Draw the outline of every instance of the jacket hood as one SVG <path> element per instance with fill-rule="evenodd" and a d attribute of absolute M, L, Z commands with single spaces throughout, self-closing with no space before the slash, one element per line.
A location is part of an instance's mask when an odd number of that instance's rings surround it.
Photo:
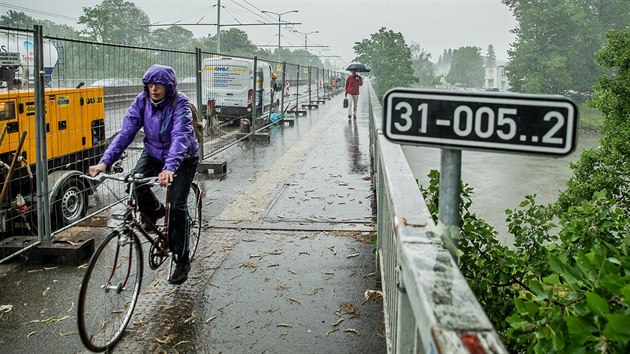
<path fill-rule="evenodd" d="M 164 65 L 154 64 L 146 71 L 143 77 L 144 90 L 148 93 L 148 83 L 158 83 L 167 86 L 166 98 L 171 98 L 175 96 L 177 87 L 177 82 L 175 72 L 173 68 Z"/>

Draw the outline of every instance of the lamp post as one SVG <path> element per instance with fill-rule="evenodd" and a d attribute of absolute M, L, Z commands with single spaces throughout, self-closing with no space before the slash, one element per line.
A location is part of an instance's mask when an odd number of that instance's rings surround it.
<path fill-rule="evenodd" d="M 270 11 L 263 10 L 262 13 L 266 13 L 273 14 L 278 16 L 278 49 L 282 48 L 281 47 L 281 17 L 282 15 L 295 12 L 296 13 L 299 11 L 297 10 L 293 10 L 280 13 L 278 13 Z"/>
<path fill-rule="evenodd" d="M 293 32 L 303 34 L 304 36 L 304 50 L 307 51 L 307 38 L 309 34 L 319 33 L 319 31 L 314 31 L 306 33 L 295 30 L 293 30 Z"/>

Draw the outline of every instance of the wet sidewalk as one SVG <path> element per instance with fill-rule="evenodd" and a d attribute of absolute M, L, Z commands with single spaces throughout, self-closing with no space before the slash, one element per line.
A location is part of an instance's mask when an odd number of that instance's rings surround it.
<path fill-rule="evenodd" d="M 374 233 L 367 115 L 361 115 L 355 120 L 347 121 L 341 94 L 306 115 L 297 118 L 294 126 L 275 126 L 270 128 L 270 142 L 244 142 L 214 158 L 227 160 L 228 174 L 221 180 L 200 174 L 198 181 L 207 194 L 203 207 L 206 224 L 188 282 L 179 287 L 166 283 L 166 267 L 145 276 L 143 288 L 132 322 L 114 352 L 173 353 L 383 353 L 385 348 L 382 302 L 377 293 L 372 237 Z M 24 265 L 19 264 L 12 267 L 4 266 L 0 280 L 0 305 L 12 305 L 11 311 L 0 312 L 0 351 L 5 352 L 35 352 L 62 353 L 85 352 L 76 333 L 75 305 L 82 274 L 78 267 Z M 361 113 L 367 113 L 366 102 L 360 99 Z"/>

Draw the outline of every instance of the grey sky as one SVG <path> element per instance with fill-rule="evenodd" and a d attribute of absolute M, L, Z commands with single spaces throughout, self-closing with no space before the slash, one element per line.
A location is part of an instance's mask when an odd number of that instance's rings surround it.
<path fill-rule="evenodd" d="M 327 45 L 330 49 L 310 48 L 311 52 L 323 55 L 340 55 L 339 59 L 330 59 L 333 63 L 343 67 L 354 57 L 353 45 L 383 27 L 403 34 L 408 44 L 416 42 L 432 55 L 432 61 L 436 62 L 444 49 L 455 49 L 462 46 L 479 46 L 485 55 L 489 44 L 494 46 L 497 58 L 501 60 L 507 59 L 507 51 L 515 36 L 509 31 L 516 26 L 516 22 L 509 10 L 500 0 L 320 0 L 222 0 L 221 23 L 277 22 L 277 15 L 260 14 L 260 9 L 280 13 L 295 10 L 299 12 L 282 15 L 282 21 L 302 23 L 293 27 L 303 33 L 319 31 L 308 36 L 308 45 Z M 172 23 L 178 21 L 182 23 L 216 23 L 217 17 L 216 0 L 132 0 L 136 5 L 148 15 L 152 23 Z M 91 7 L 100 4 L 102 0 L 0 0 L 0 12 L 4 14 L 7 10 L 23 11 L 35 18 L 43 18 L 80 28 L 76 23 L 84 7 Z M 239 28 L 246 32 L 253 43 L 259 45 L 277 45 L 278 26 L 248 26 Z M 288 31 L 283 26 L 281 44 L 285 46 L 304 46 L 304 35 Z M 187 26 L 197 37 L 216 34 L 216 26 Z M 34 9 L 38 12 L 30 12 L 25 10 Z"/>

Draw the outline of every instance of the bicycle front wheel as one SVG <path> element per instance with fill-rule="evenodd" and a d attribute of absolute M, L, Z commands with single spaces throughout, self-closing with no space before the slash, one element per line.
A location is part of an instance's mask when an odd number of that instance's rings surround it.
<path fill-rule="evenodd" d="M 140 241 L 136 235 L 131 232 L 112 231 L 104 240 L 95 252 L 90 261 L 81 285 L 78 304 L 78 328 L 81 340 L 88 349 L 96 352 L 109 351 L 121 337 L 130 320 L 136 304 L 142 282 L 143 268 L 142 250 Z"/>
<path fill-rule="evenodd" d="M 192 262 L 200 239 L 202 218 L 202 207 L 201 192 L 199 186 L 193 182 L 191 188 L 187 201 L 189 217 L 189 257 Z"/>

